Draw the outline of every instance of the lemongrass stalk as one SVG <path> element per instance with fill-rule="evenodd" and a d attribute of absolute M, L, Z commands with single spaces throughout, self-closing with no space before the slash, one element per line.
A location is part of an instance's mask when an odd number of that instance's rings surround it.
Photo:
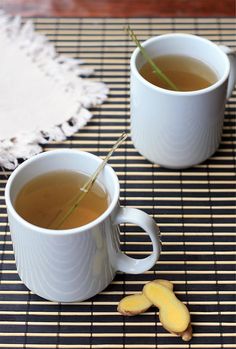
<path fill-rule="evenodd" d="M 71 201 L 72 203 L 68 210 L 64 213 L 61 210 L 59 213 L 48 226 L 49 229 L 59 229 L 60 227 L 74 211 L 78 208 L 81 201 L 86 195 L 92 187 L 99 175 L 102 171 L 107 163 L 114 152 L 127 137 L 127 135 L 124 131 L 122 134 L 115 143 L 109 152 L 101 163 L 96 170 L 89 179 L 80 190 L 80 191 Z"/>
<path fill-rule="evenodd" d="M 130 27 L 129 25 L 126 29 L 127 32 L 132 40 L 140 50 L 143 56 L 146 60 L 151 66 L 155 74 L 172 89 L 176 91 L 178 91 L 178 89 L 176 85 L 170 80 L 154 62 L 150 57 L 147 52 L 141 44 L 134 32 Z"/>

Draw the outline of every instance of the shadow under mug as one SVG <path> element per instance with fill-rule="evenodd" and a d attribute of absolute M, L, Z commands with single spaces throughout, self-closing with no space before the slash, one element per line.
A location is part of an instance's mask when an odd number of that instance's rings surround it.
<path fill-rule="evenodd" d="M 107 164 L 97 180 L 106 188 L 110 201 L 107 210 L 95 220 L 88 224 L 77 228 L 64 230 L 54 230 L 38 227 L 24 220 L 16 211 L 14 207 L 14 201 L 21 188 L 29 181 L 35 177 L 51 171 L 65 170 L 81 172 L 91 175 L 97 168 L 102 160 L 93 154 L 75 150 L 56 150 L 46 152 L 35 156 L 21 164 L 12 174 L 7 183 L 5 191 L 5 197 L 17 268 L 20 277 L 26 286 L 36 294 L 48 300 L 63 302 L 81 301 L 90 298 L 106 288 L 115 276 L 117 270 L 132 274 L 143 273 L 154 265 L 159 257 L 160 249 L 159 229 L 153 219 L 144 212 L 135 208 L 119 207 L 119 182 L 114 170 Z M 144 229 L 151 239 L 153 250 L 148 257 L 141 259 L 133 259 L 120 251 L 120 234 L 119 227 L 120 223 L 135 223 Z"/>
<path fill-rule="evenodd" d="M 205 63 L 215 71 L 218 77 L 217 82 L 208 87 L 200 90 L 186 92 L 172 91 L 161 88 L 150 83 L 141 76 L 139 71 L 145 60 L 137 47 L 131 57 L 131 83 L 130 87 L 131 107 L 131 137 L 135 147 L 147 159 L 164 167 L 176 169 L 189 167 L 202 162 L 211 156 L 218 148 L 221 138 L 226 100 L 231 94 L 235 83 L 236 73 L 236 61 L 234 52 L 225 46 L 219 46 L 204 38 L 189 34 L 174 33 L 157 36 L 149 39 L 142 44 L 151 58 L 161 55 L 183 55 L 193 57 Z"/>

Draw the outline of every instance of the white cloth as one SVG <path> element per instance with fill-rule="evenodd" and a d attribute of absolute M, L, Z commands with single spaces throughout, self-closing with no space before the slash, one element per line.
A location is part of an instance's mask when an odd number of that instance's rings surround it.
<path fill-rule="evenodd" d="M 40 144 L 53 140 L 60 141 L 71 135 L 84 125 L 90 119 L 91 115 L 87 108 L 101 103 L 107 98 L 108 88 L 104 83 L 95 82 L 78 75 L 89 75 L 93 70 L 83 68 L 80 61 L 62 56 L 56 53 L 54 46 L 48 42 L 46 37 L 34 31 L 33 25 L 29 20 L 23 25 L 20 17 L 11 17 L 0 11 L 0 166 L 10 169 L 15 168 L 18 163 L 17 158 L 28 158 L 42 150 Z"/>

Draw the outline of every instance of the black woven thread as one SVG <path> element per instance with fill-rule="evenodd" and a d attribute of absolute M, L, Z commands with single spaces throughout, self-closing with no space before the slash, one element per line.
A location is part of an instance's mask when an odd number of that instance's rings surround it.
<path fill-rule="evenodd" d="M 222 338 L 223 331 L 221 318 L 220 299 L 219 291 L 218 276 L 217 270 L 218 268 L 216 261 L 217 261 L 215 244 L 214 227 L 214 222 L 212 208 L 211 196 L 210 181 L 210 173 L 208 165 L 208 161 L 207 164 L 207 178 L 209 197 L 209 206 L 210 214 L 211 232 L 212 236 L 211 236 L 213 244 L 213 248 L 214 256 L 213 254 L 214 262 L 215 279 L 216 283 L 217 301 L 217 318 L 219 323 L 220 343 L 222 349 L 223 347 L 223 336 Z"/>
<path fill-rule="evenodd" d="M 188 286 L 188 279 L 187 270 L 188 268 L 186 263 L 187 259 L 186 253 L 186 249 L 185 230 L 185 226 L 184 211 L 183 192 L 183 184 L 182 175 L 182 171 L 180 171 L 180 185 L 181 193 L 180 191 L 181 198 L 180 196 L 181 204 L 181 214 L 182 218 L 181 219 L 182 223 L 182 227 L 183 235 L 182 237 L 184 249 L 184 282 L 185 280 L 184 287 L 186 297 L 186 301 L 188 308 L 190 307 L 189 305 Z M 188 348 L 190 348 L 190 344 L 188 341 L 187 346 L 188 344 Z"/>

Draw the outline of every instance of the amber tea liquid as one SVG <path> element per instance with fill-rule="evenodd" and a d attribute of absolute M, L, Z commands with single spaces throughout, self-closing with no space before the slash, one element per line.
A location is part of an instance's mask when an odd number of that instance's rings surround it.
<path fill-rule="evenodd" d="M 154 58 L 153 60 L 155 63 L 164 73 L 177 87 L 179 91 L 191 91 L 200 90 L 210 86 L 215 83 L 218 79 L 216 73 L 207 65 L 201 61 L 197 59 L 188 56 L 176 55 L 164 55 Z M 165 89 L 170 89 L 170 87 L 164 82 L 154 73 L 152 68 L 147 61 L 140 69 L 140 73 L 146 80 L 155 85 Z"/>
<path fill-rule="evenodd" d="M 67 229 L 79 227 L 88 223 L 94 220 L 102 214 L 108 208 L 108 195 L 101 185 L 95 182 L 93 186 L 82 200 L 79 205 L 60 227 L 54 226 L 55 218 L 60 214 L 67 212 L 79 191 L 87 181 L 89 177 L 86 175 L 81 173 L 70 171 L 54 171 L 39 176 L 30 181 L 22 188 L 17 197 L 15 203 L 15 208 L 19 215 L 29 222 L 40 227 L 54 229 Z"/>

